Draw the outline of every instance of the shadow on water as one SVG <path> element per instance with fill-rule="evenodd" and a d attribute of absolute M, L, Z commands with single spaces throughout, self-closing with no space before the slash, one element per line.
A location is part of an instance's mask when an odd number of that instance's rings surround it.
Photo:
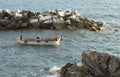
<path fill-rule="evenodd" d="M 60 46 L 54 45 L 26 45 L 22 44 L 24 45 L 19 44 L 18 46 L 21 47 L 33 47 L 38 48 L 36 47 L 41 48 L 59 48 L 61 46 L 59 45 Z"/>

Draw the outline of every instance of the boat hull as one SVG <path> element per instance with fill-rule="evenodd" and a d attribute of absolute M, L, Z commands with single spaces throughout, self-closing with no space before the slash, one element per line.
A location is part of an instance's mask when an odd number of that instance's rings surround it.
<path fill-rule="evenodd" d="M 22 40 L 18 38 L 17 42 L 20 44 L 31 45 L 60 45 L 60 43 L 61 37 L 60 37 L 56 40 L 49 40 L 43 39 L 45 40 L 39 40 L 39 42 L 35 39 L 31 40 L 33 41 L 26 40 L 24 40 L 26 39 Z M 52 37 L 51 39 L 53 39 Z"/>

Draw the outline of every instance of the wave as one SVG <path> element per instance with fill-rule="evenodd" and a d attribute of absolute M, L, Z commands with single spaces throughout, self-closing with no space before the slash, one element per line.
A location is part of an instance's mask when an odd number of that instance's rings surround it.
<path fill-rule="evenodd" d="M 56 66 L 54 66 L 48 70 L 50 71 L 48 72 L 54 73 L 59 72 L 61 68 L 55 65 Z"/>
<path fill-rule="evenodd" d="M 56 74 L 52 74 L 54 75 L 47 75 L 42 77 L 60 77 L 60 75 Z"/>
<path fill-rule="evenodd" d="M 53 66 L 47 70 L 46 69 L 42 69 L 39 71 L 43 74 L 39 76 L 42 77 L 60 77 L 60 74 L 59 74 L 61 67 L 59 67 L 55 65 Z"/>

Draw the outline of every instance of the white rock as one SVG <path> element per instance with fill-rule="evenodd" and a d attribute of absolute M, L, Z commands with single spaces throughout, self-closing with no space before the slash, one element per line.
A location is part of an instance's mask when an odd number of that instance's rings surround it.
<path fill-rule="evenodd" d="M 54 19 L 58 19 L 58 17 L 59 16 L 55 15 L 51 17 Z"/>
<path fill-rule="evenodd" d="M 22 14 L 16 12 L 14 16 L 17 17 L 22 17 Z"/>
<path fill-rule="evenodd" d="M 8 9 L 3 10 L 9 14 L 11 14 L 10 10 Z"/>
<path fill-rule="evenodd" d="M 64 19 L 62 18 L 58 18 L 60 19 L 53 19 L 54 23 L 64 23 Z"/>
<path fill-rule="evenodd" d="M 52 23 L 52 20 L 47 20 L 45 21 L 43 22 L 45 23 Z"/>
<path fill-rule="evenodd" d="M 62 11 L 59 11 L 58 14 L 59 16 L 64 17 L 65 15 L 66 14 Z"/>
<path fill-rule="evenodd" d="M 73 15 L 67 18 L 75 19 L 76 17 L 76 15 Z"/>
<path fill-rule="evenodd" d="M 42 16 L 43 18 L 43 15 L 38 15 L 39 20 Z"/>
<path fill-rule="evenodd" d="M 38 21 L 37 17 L 36 19 L 30 19 L 30 23 L 38 22 Z"/>
<path fill-rule="evenodd" d="M 105 31 L 105 28 L 104 27 L 100 27 L 100 31 Z"/>
<path fill-rule="evenodd" d="M 69 19 L 65 21 L 67 24 L 71 24 L 71 21 Z"/>
<path fill-rule="evenodd" d="M 50 20 L 51 18 L 51 16 L 43 16 L 39 17 L 39 20 L 45 21 L 46 20 Z"/>
<path fill-rule="evenodd" d="M 71 10 L 67 10 L 65 13 L 65 15 L 71 15 L 72 13 L 72 11 Z"/>

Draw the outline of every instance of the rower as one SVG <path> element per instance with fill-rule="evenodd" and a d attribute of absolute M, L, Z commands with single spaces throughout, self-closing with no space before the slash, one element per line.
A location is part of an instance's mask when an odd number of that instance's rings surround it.
<path fill-rule="evenodd" d="M 39 37 L 36 37 L 36 41 L 39 42 L 40 42 Z"/>
<path fill-rule="evenodd" d="M 39 37 L 36 37 L 36 39 L 39 39 Z"/>
<path fill-rule="evenodd" d="M 23 38 L 22 34 L 20 37 L 20 40 L 24 39 Z"/>

